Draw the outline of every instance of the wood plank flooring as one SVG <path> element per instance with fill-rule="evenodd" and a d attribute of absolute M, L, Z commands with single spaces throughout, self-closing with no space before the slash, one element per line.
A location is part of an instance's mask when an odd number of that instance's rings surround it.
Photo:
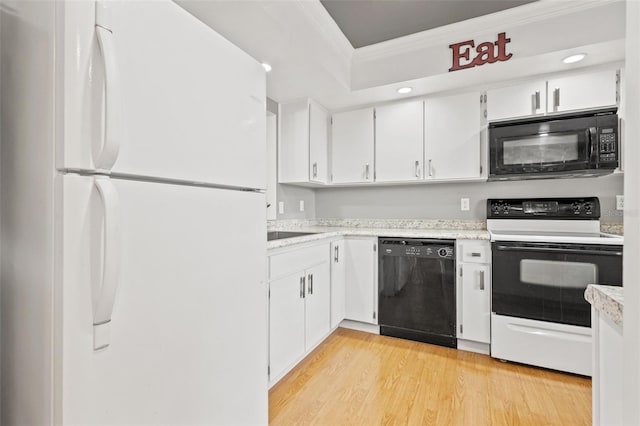
<path fill-rule="evenodd" d="M 488 356 L 457 350 L 339 328 L 324 342 L 293 370 L 271 389 L 269 397 L 269 417 L 271 425 L 313 424 L 318 425 L 384 425 L 391 424 L 416 425 L 591 425 L 591 379 L 510 363 L 503 363 Z"/>

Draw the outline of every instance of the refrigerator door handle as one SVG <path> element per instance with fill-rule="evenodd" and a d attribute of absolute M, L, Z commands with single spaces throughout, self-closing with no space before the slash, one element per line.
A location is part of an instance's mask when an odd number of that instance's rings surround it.
<path fill-rule="evenodd" d="M 103 147 L 99 155 L 94 161 L 96 169 L 110 171 L 117 159 L 119 152 L 120 144 L 122 136 L 122 123 L 120 114 L 121 104 L 119 98 L 119 80 L 113 41 L 113 35 L 111 31 L 101 26 L 96 26 L 95 30 L 104 61 L 105 73 L 105 130 Z"/>
<path fill-rule="evenodd" d="M 95 177 L 94 182 L 104 207 L 104 235 L 102 281 L 98 288 L 94 288 L 93 324 L 94 332 L 94 350 L 106 348 L 110 343 L 110 337 L 109 328 L 119 280 L 121 256 L 121 232 L 119 220 L 119 199 L 115 188 L 107 177 Z"/>

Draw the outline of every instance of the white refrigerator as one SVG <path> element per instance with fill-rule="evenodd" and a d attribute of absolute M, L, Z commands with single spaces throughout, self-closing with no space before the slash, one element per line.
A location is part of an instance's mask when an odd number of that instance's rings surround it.
<path fill-rule="evenodd" d="M 1 354 L 2 424 L 110 425 L 267 424 L 267 345 L 266 234 L 265 73 L 259 63 L 171 1 L 3 1 L 0 7 L 0 100 L 1 104 L 0 197 Z"/>

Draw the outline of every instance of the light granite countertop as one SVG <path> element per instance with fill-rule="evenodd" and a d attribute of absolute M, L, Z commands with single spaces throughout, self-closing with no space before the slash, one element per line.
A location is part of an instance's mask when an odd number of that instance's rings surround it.
<path fill-rule="evenodd" d="M 406 238 L 461 239 L 468 239 L 489 240 L 490 236 L 487 230 L 444 229 L 414 229 L 380 228 L 342 227 L 322 226 L 309 226 L 307 227 L 297 227 L 289 229 L 277 229 L 281 231 L 310 232 L 314 234 L 297 237 L 287 238 L 267 242 L 267 249 L 269 250 L 330 238 L 345 236 L 391 237 Z"/>
<path fill-rule="evenodd" d="M 624 295 L 623 287 L 602 285 L 589 285 L 585 291 L 585 298 L 595 309 L 609 317 L 616 325 L 623 325 L 623 312 L 624 302 L 623 293 Z"/>

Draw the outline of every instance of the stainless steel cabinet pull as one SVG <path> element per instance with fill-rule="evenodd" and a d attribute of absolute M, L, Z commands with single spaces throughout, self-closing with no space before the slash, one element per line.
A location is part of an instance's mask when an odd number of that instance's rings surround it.
<path fill-rule="evenodd" d="M 317 163 L 313 163 L 313 177 L 316 178 L 317 176 Z"/>
<path fill-rule="evenodd" d="M 300 289 L 299 296 L 300 298 L 304 298 L 303 287 L 303 279 L 304 278 L 300 277 Z"/>
<path fill-rule="evenodd" d="M 306 281 L 306 277 L 303 276 L 301 279 L 302 281 L 302 298 L 305 298 L 306 296 L 305 285 Z"/>
<path fill-rule="evenodd" d="M 313 294 L 313 274 L 309 274 L 308 277 L 308 294 L 311 295 Z"/>
<path fill-rule="evenodd" d="M 429 159 L 428 162 L 428 173 L 429 177 L 431 177 L 433 176 L 432 165 L 432 159 Z"/>
<path fill-rule="evenodd" d="M 477 252 L 472 252 L 471 255 L 473 257 L 481 257 L 481 253 Z"/>
<path fill-rule="evenodd" d="M 335 246 L 334 249 L 334 260 L 337 264 L 339 260 L 338 253 L 338 246 Z"/>
<path fill-rule="evenodd" d="M 369 180 L 369 163 L 366 163 L 365 166 L 365 179 L 368 180 Z"/>
<path fill-rule="evenodd" d="M 539 108 L 540 110 L 540 93 L 539 91 L 535 91 L 534 98 L 534 111 L 532 112 L 536 113 Z"/>
<path fill-rule="evenodd" d="M 419 167 L 420 163 L 419 161 L 415 161 L 415 175 L 418 179 L 420 176 L 420 171 Z"/>
<path fill-rule="evenodd" d="M 480 276 L 479 283 L 480 290 L 485 290 L 485 271 L 480 270 L 479 273 Z"/>
<path fill-rule="evenodd" d="M 555 88 L 554 90 L 553 97 L 554 95 L 553 104 L 553 110 L 556 111 L 558 110 L 560 103 L 560 88 Z"/>

